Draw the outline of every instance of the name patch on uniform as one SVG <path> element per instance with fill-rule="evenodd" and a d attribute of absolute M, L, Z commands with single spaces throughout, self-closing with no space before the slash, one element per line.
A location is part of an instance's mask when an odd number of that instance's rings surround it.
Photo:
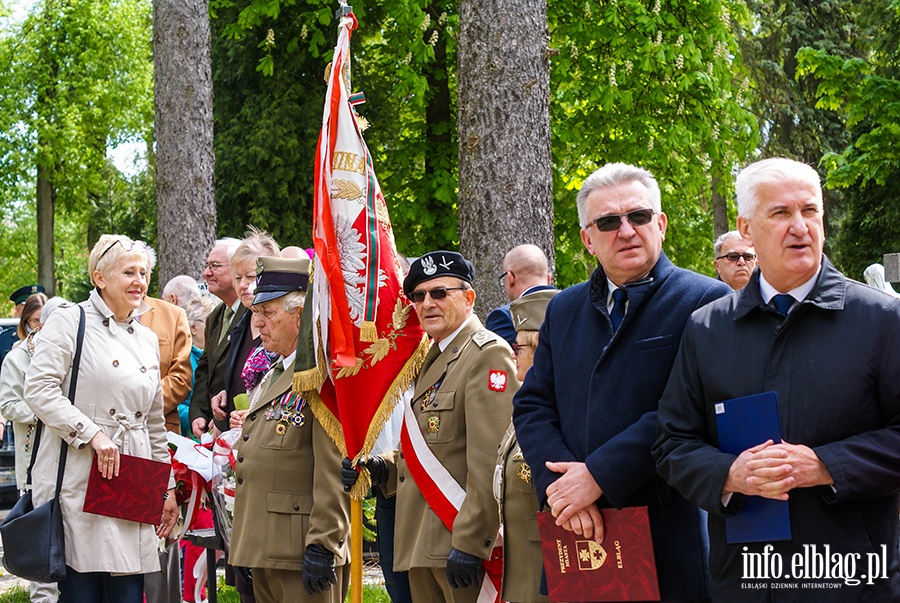
<path fill-rule="evenodd" d="M 489 371 L 489 380 L 488 385 L 490 390 L 498 392 L 505 392 L 507 385 L 507 375 L 506 371 L 494 370 Z"/>

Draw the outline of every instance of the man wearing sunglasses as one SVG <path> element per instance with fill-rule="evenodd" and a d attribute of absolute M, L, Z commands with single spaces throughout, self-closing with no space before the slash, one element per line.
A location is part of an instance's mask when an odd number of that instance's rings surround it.
<path fill-rule="evenodd" d="M 540 507 L 551 509 L 558 524 L 585 538 L 603 541 L 602 507 L 648 506 L 662 601 L 697 601 L 709 598 L 705 532 L 700 511 L 659 478 L 650 450 L 655 438 L 657 404 L 673 364 L 684 325 L 693 311 L 731 291 L 725 284 L 674 266 L 661 250 L 668 222 L 661 209 L 659 188 L 650 171 L 624 164 L 607 164 L 586 179 L 577 197 L 582 242 L 600 264 L 588 281 L 565 289 L 550 302 L 532 367 L 514 401 L 514 423 L 524 457 L 531 469 Z"/>
<path fill-rule="evenodd" d="M 658 412 L 659 438 L 653 449 L 662 476 L 709 513 L 710 564 L 714 599 L 738 602 L 804 600 L 819 602 L 900 601 L 900 575 L 898 571 L 900 411 L 900 299 L 846 278 L 824 256 L 823 200 L 819 175 L 811 166 L 788 159 L 774 158 L 753 163 L 738 174 L 735 184 L 738 209 L 738 229 L 759 255 L 759 267 L 743 290 L 708 305 L 691 317 Z M 775 391 L 780 438 L 763 436 L 737 456 L 720 451 L 715 416 L 731 399 Z M 749 496 L 786 501 L 790 520 L 789 538 L 757 542 L 727 542 L 726 518 L 747 518 Z M 779 577 L 744 571 L 748 559 L 763 558 L 785 563 Z M 859 560 L 826 574 L 819 563 L 825 550 L 833 571 L 837 560 Z M 762 530 L 771 524 L 765 518 L 754 523 Z M 788 595 L 789 588 L 816 594 Z"/>
<path fill-rule="evenodd" d="M 483 327 L 473 310 L 476 294 L 471 285 L 476 273 L 471 263 L 458 253 L 447 250 L 427 253 L 413 262 L 403 284 L 405 295 L 414 302 L 418 319 L 434 342 L 416 380 L 412 404 L 406 409 L 399 453 L 393 455 L 390 474 L 382 457 L 371 457 L 366 463 L 375 486 L 391 482 L 386 492 L 396 488 L 396 518 L 394 550 L 394 571 L 408 571 L 412 601 L 446 601 L 450 603 L 475 603 L 483 588 L 490 589 L 494 583 L 484 577 L 483 563 L 492 557 L 500 522 L 492 494 L 492 479 L 497 449 L 512 411 L 512 396 L 518 387 L 510 347 L 501 337 Z M 345 488 L 355 480 L 355 471 L 349 470 Z"/>
<path fill-rule="evenodd" d="M 714 264 L 718 277 L 734 290 L 742 289 L 747 283 L 757 263 L 756 255 L 753 247 L 746 242 L 736 229 L 719 236 L 714 243 Z"/>

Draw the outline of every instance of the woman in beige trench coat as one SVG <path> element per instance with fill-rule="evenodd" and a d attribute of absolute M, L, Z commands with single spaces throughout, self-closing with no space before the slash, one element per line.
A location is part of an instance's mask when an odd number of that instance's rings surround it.
<path fill-rule="evenodd" d="M 85 334 L 74 402 L 67 398 L 80 314 L 76 307 L 63 307 L 54 313 L 36 350 L 25 379 L 25 400 L 45 426 L 32 476 L 34 505 L 48 501 L 54 494 L 61 437 L 69 446 L 61 495 L 65 536 L 67 577 L 59 583 L 60 603 L 115 601 L 122 603 L 142 602 L 143 574 L 158 571 L 157 538 L 169 536 L 177 514 L 170 476 L 169 490 L 158 495 L 167 499 L 158 527 L 82 512 L 91 463 L 96 463 L 105 479 L 119 474 L 120 453 L 169 462 L 165 434 L 157 336 L 134 319 L 147 308 L 142 299 L 146 289 L 146 257 L 127 236 L 103 235 L 89 256 L 89 271 L 94 287 L 88 301 L 82 303 L 85 313 Z"/>

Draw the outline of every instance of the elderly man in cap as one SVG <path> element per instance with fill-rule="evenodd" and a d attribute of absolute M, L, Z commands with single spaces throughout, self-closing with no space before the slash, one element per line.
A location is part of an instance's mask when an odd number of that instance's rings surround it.
<path fill-rule="evenodd" d="M 434 341 L 416 381 L 412 404 L 406 411 L 399 453 L 392 456 L 397 470 L 389 472 L 383 458 L 374 456 L 366 462 L 376 486 L 391 481 L 386 490 L 396 489 L 398 522 L 395 529 L 394 570 L 408 572 L 413 601 L 475 602 L 482 586 L 482 564 L 491 557 L 500 523 L 491 490 L 497 447 L 511 416 L 511 398 L 518 386 L 509 346 L 501 337 L 483 327 L 473 311 L 476 294 L 471 285 L 475 275 L 473 265 L 458 252 L 434 250 L 413 262 L 403 285 L 405 295 L 414 302 L 419 322 Z M 345 487 L 352 484 L 355 474 L 345 472 Z"/>
<path fill-rule="evenodd" d="M 342 603 L 348 587 L 349 500 L 342 492 L 339 475 L 333 470 L 342 460 L 338 450 L 305 402 L 291 391 L 300 320 L 308 283 L 309 259 L 263 257 L 251 310 L 265 350 L 278 355 L 271 368 L 249 393 L 250 405 L 248 411 L 235 411 L 232 415 L 232 427 L 242 426 L 243 433 L 238 443 L 233 533 L 229 560 L 233 565 L 251 568 L 254 596 L 259 603 L 299 602 L 304 603 Z"/>
<path fill-rule="evenodd" d="M 35 284 L 21 287 L 12 293 L 9 298 L 14 304 L 14 313 L 16 318 L 20 318 L 26 301 L 31 294 L 45 292 L 44 286 Z M 19 341 L 16 326 L 12 326 L 4 329 L 0 329 L 0 364 L 16 342 Z"/>

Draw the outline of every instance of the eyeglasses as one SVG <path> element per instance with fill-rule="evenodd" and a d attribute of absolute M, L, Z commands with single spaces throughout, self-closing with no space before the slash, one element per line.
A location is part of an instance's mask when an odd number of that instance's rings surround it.
<path fill-rule="evenodd" d="M 716 258 L 717 260 L 725 258 L 730 262 L 736 263 L 739 259 L 743 258 L 745 262 L 750 262 L 754 261 L 757 257 L 756 253 L 751 253 L 747 252 L 743 253 L 732 252 L 720 256 Z"/>
<path fill-rule="evenodd" d="M 211 271 L 216 272 L 222 268 L 225 264 L 217 262 L 206 262 L 204 265 L 204 272 L 207 268 Z"/>
<path fill-rule="evenodd" d="M 523 349 L 524 348 L 532 348 L 533 346 L 529 344 L 523 344 L 513 343 L 512 348 L 515 356 L 518 357 Z"/>
<path fill-rule="evenodd" d="M 103 251 L 98 259 L 98 262 L 117 244 L 121 245 L 126 252 L 132 251 L 134 247 L 134 241 L 129 240 L 128 246 L 121 241 L 123 240 L 117 238 Z"/>
<path fill-rule="evenodd" d="M 410 293 L 408 298 L 416 304 L 424 302 L 427 293 L 434 301 L 446 298 L 449 291 L 460 290 L 466 290 L 466 287 L 450 287 L 448 288 L 436 288 L 425 291 L 417 290 Z"/>
<path fill-rule="evenodd" d="M 630 224 L 634 226 L 642 226 L 648 224 L 656 212 L 652 209 L 638 209 L 622 214 L 612 214 L 599 217 L 589 222 L 585 227 L 586 229 L 593 225 L 601 232 L 613 232 L 618 230 L 622 223 L 623 218 L 627 219 Z"/>

